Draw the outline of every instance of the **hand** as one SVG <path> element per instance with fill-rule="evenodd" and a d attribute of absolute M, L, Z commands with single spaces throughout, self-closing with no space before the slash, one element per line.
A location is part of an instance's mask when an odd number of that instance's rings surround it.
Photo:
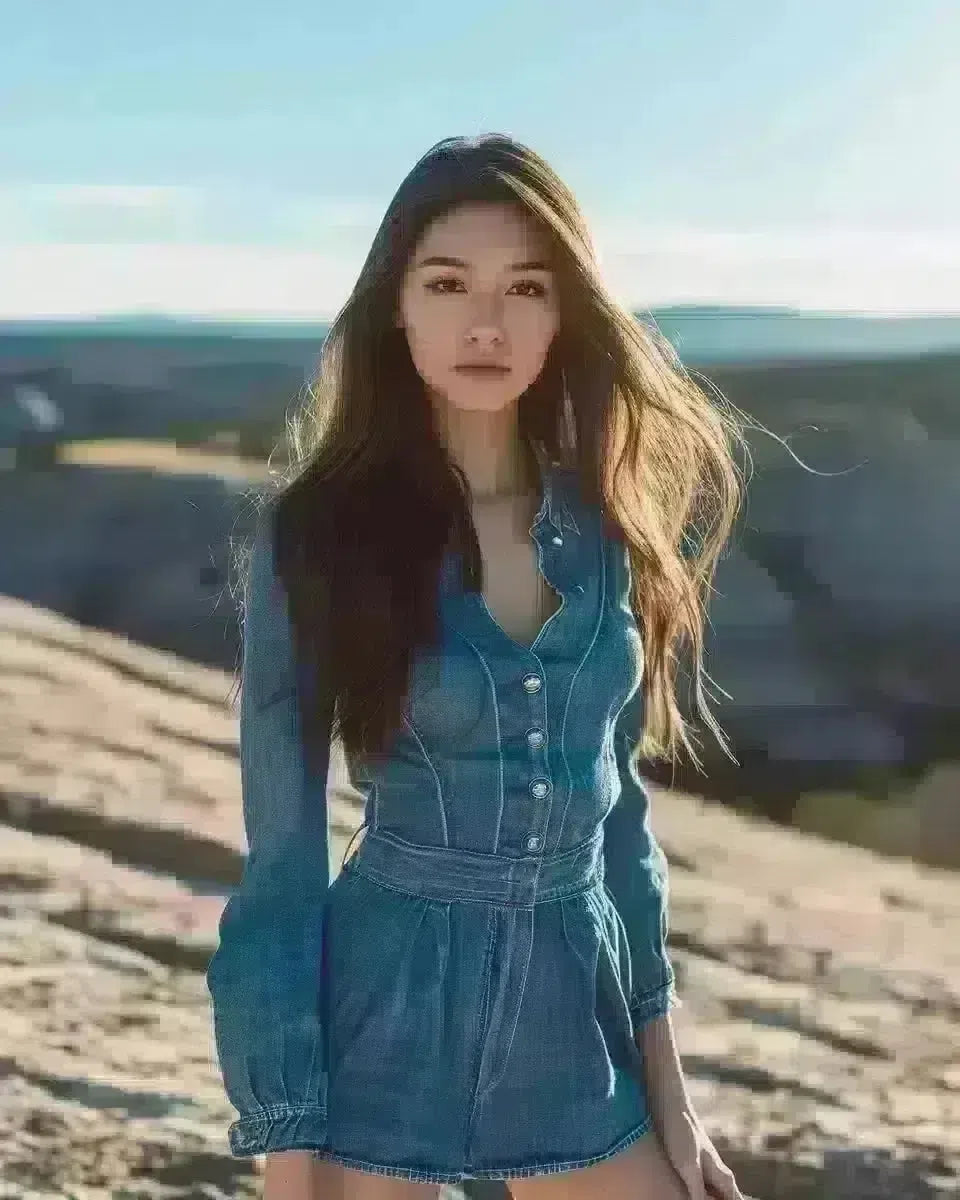
<path fill-rule="evenodd" d="M 655 1126 L 666 1156 L 686 1187 L 690 1200 L 744 1200 L 733 1173 L 724 1163 L 698 1118 L 688 1095 L 669 1013 L 644 1026 L 637 1037 L 643 1054 L 648 1097 Z"/>
<path fill-rule="evenodd" d="M 690 1200 L 744 1200 L 733 1173 L 724 1163 L 690 1106 L 670 1106 L 654 1121 L 666 1156 L 686 1187 Z"/>

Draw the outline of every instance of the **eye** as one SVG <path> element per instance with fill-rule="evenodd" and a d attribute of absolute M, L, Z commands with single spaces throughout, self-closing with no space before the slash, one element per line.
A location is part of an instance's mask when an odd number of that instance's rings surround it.
<path fill-rule="evenodd" d="M 459 282 L 455 277 L 444 277 L 425 284 L 425 289 L 435 294 L 449 294 L 442 291 L 442 285 L 449 283 L 455 284 Z"/>
<path fill-rule="evenodd" d="M 444 284 L 456 284 L 460 282 L 456 277 L 444 277 L 425 284 L 425 289 L 436 295 L 452 293 L 444 290 Z M 519 281 L 513 286 L 524 288 L 533 288 L 533 292 L 528 294 L 530 298 L 542 298 L 546 296 L 547 290 L 543 285 L 532 279 Z"/>
<path fill-rule="evenodd" d="M 547 293 L 547 289 L 537 281 L 531 279 L 520 281 L 516 286 L 522 287 L 530 287 L 534 289 L 533 298 L 543 298 Z"/>

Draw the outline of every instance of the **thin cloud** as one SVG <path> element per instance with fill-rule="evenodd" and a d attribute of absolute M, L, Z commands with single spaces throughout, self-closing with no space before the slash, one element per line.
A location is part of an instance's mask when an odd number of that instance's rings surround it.
<path fill-rule="evenodd" d="M 202 213 L 202 197 L 195 189 L 175 186 L 144 186 L 121 184 L 11 184 L 0 185 L 0 237 L 3 243 L 42 242 L 58 243 L 85 242 L 133 242 L 174 240 L 195 236 Z"/>
<path fill-rule="evenodd" d="M 296 196 L 273 210 L 288 236 L 244 241 L 242 227 L 191 238 L 8 238 L 0 246 L 0 318 L 84 316 L 143 311 L 241 318 L 326 320 L 338 310 L 352 289 L 380 214 L 367 203 Z M 872 312 L 960 312 L 960 233 L 847 230 L 706 230 L 693 227 L 630 226 L 619 221 L 592 221 L 603 273 L 615 294 L 632 310 L 677 303 L 790 306 L 805 309 Z M 187 189 L 69 189 L 69 196 L 104 212 L 191 214 L 196 195 Z"/>
<path fill-rule="evenodd" d="M 52 184 L 0 184 L 0 244 L 44 243 L 73 244 L 217 243 L 319 246 L 333 236 L 366 235 L 368 242 L 382 216 L 381 207 L 363 198 L 328 197 L 277 191 L 275 187 L 236 186 L 200 187 L 72 183 Z"/>

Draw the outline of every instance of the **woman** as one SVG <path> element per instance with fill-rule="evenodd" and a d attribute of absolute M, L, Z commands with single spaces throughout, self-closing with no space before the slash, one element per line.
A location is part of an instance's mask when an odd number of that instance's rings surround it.
<path fill-rule="evenodd" d="M 418 161 L 391 202 L 353 292 L 330 329 L 315 382 L 290 432 L 291 472 L 267 504 L 253 542 L 246 588 L 240 734 L 244 813 L 249 849 L 242 881 L 225 908 L 208 976 L 224 1088 L 241 1116 L 228 1130 L 235 1156 L 266 1155 L 266 1196 L 436 1197 L 443 1182 L 504 1178 L 516 1200 L 656 1200 L 741 1194 L 692 1110 L 673 1038 L 674 974 L 666 949 L 666 862 L 651 832 L 634 753 L 696 756 L 675 696 L 678 651 L 691 650 L 701 716 L 722 740 L 699 686 L 705 594 L 739 499 L 730 443 L 736 429 L 689 379 L 665 339 L 641 326 L 605 291 L 576 200 L 541 157 L 504 135 L 445 139 Z M 325 787 L 331 738 L 341 738 L 353 783 L 366 795 L 366 836 L 329 888 Z"/>

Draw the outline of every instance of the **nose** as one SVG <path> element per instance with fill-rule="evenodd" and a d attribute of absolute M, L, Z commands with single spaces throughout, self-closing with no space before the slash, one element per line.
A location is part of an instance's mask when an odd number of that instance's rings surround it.
<path fill-rule="evenodd" d="M 475 321 L 469 327 L 467 336 L 469 343 L 484 345 L 502 342 L 504 336 L 501 324 L 488 318 L 481 321 Z"/>
<path fill-rule="evenodd" d="M 468 338 L 473 344 L 487 344 L 503 340 L 503 311 L 498 297 L 494 296 L 487 297 L 475 296 L 469 317 Z"/>

